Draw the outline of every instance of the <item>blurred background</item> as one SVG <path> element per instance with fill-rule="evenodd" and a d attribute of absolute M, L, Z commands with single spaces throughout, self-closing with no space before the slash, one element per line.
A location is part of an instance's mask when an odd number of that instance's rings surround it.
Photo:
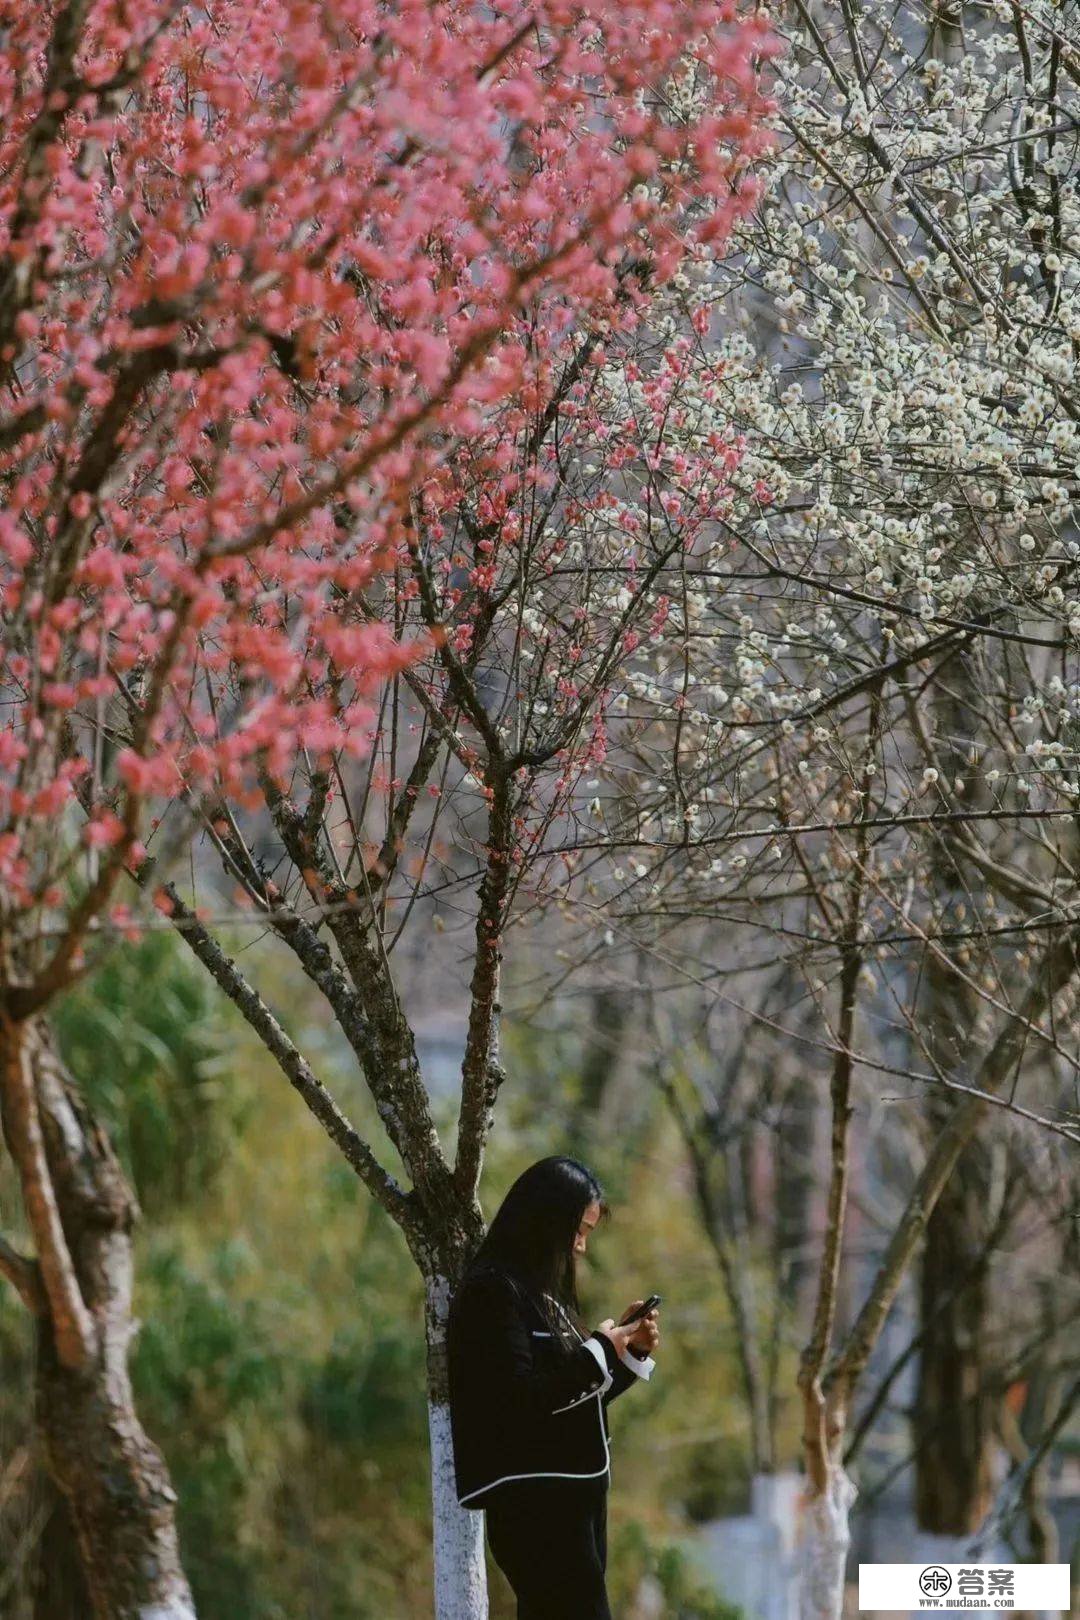
<path fill-rule="evenodd" d="M 92 986 L 67 1000 L 57 1021 L 61 1047 L 123 1154 L 141 1203 L 132 1370 L 142 1421 L 165 1453 L 179 1497 L 182 1550 L 201 1614 L 232 1620 L 404 1620 L 431 1607 L 430 1515 L 421 1280 L 394 1225 L 366 1194 L 243 1024 L 170 934 L 118 949 Z M 612 1590 L 619 1614 L 642 1587 L 655 1588 L 682 1613 L 721 1620 L 732 1611 L 694 1576 L 678 1546 L 684 1524 L 736 1510 L 748 1492 L 745 1426 L 732 1392 L 732 1351 L 713 1261 L 703 1240 L 677 1134 L 658 1095 L 644 1087 L 582 1097 L 579 1057 L 569 1036 L 510 1027 L 503 1123 L 487 1165 L 485 1214 L 530 1160 L 562 1148 L 586 1155 L 607 1186 L 614 1210 L 582 1274 L 586 1312 L 597 1320 L 652 1287 L 665 1293 L 663 1358 L 654 1380 L 613 1407 Z M 62 1508 L 35 1459 L 30 1424 L 32 1365 L 29 1314 L 4 1292 L 0 1306 L 0 1610 L 6 1620 L 82 1620 L 86 1614 Z M 327 1065 L 323 1073 L 354 1117 L 372 1127 L 373 1111 L 358 1080 Z M 457 1044 L 452 1007 L 430 1036 L 430 1063 Z M 320 1055 L 318 1029 L 305 1021 L 302 988 L 285 997 L 308 1048 Z M 507 1618 L 514 1608 L 497 1569 L 492 1572 L 492 1613 Z"/>
<path fill-rule="evenodd" d="M 242 1022 L 168 932 L 119 948 L 91 983 L 66 999 L 55 1022 L 62 1050 L 120 1151 L 141 1200 L 132 1372 L 140 1415 L 165 1454 L 177 1492 L 182 1550 L 200 1613 L 213 1620 L 405 1620 L 431 1612 L 430 1517 L 421 1281 L 394 1225 L 367 1195 Z M 677 1052 L 658 1064 L 643 997 L 626 987 L 538 997 L 541 959 L 519 949 L 508 991 L 500 1114 L 485 1174 L 485 1215 L 526 1164 L 551 1151 L 572 1151 L 597 1168 L 613 1207 L 582 1268 L 585 1315 L 596 1321 L 653 1289 L 664 1295 L 657 1374 L 611 1409 L 610 1589 L 619 1620 L 720 1620 L 791 1613 L 787 1579 L 797 1509 L 800 1411 L 795 1382 L 820 1219 L 821 1128 L 827 1096 L 811 1056 L 718 1030 L 709 1098 L 727 1097 L 727 1111 L 711 1118 L 712 1150 L 695 1151 L 687 1100 L 706 1096 L 691 1062 L 703 1043 L 683 1026 Z M 983 1314 L 986 1445 L 999 1477 L 1075 1352 L 1052 1324 L 1054 1304 L 1076 1298 L 1076 1280 L 1060 1273 L 1060 1225 L 1036 1187 L 999 1238 Z M 85 1620 L 66 1514 L 34 1455 L 30 1318 L 8 1290 L 0 1294 L 0 1607 L 4 1620 Z M 851 1471 L 861 1487 L 853 1516 L 852 1581 L 859 1557 L 910 1558 L 916 1471 L 915 1278 L 875 1359 Z M 859 1098 L 845 1302 L 880 1252 L 906 1171 L 902 1137 L 875 1081 Z M 1080 1436 L 1074 1418 L 1054 1444 L 1044 1477 L 1009 1528 L 1009 1547 L 1029 1556 L 1034 1536 L 1053 1534 L 1062 1559 L 1075 1558 L 1080 1517 Z M 367 1093 L 301 984 L 273 980 L 289 963 L 249 936 L 234 948 L 267 954 L 258 971 L 351 1117 L 378 1135 Z M 447 1130 L 463 1033 L 461 988 L 428 968 L 414 974 L 423 1060 Z M 765 1432 L 754 1437 L 745 1386 L 748 1334 L 765 1391 Z M 509 1620 L 513 1602 L 492 1566 L 492 1615 Z M 1045 1331 L 1031 1314 L 1046 1299 Z"/>

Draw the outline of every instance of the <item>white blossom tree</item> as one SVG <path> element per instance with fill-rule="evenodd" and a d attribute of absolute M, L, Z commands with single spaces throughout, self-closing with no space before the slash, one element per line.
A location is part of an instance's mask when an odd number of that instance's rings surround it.
<path fill-rule="evenodd" d="M 1080 76 L 1075 7 L 1017 3 L 924 8 L 866 0 L 792 4 L 779 14 L 789 51 L 779 67 L 778 148 L 762 203 L 718 259 L 706 248 L 683 266 L 653 363 L 604 377 L 626 414 L 640 418 L 666 378 L 671 404 L 644 466 L 627 468 L 621 521 L 650 531 L 678 522 L 694 501 L 694 459 L 709 452 L 733 466 L 731 500 L 680 554 L 661 642 L 644 647 L 626 688 L 622 742 L 561 856 L 575 864 L 564 898 L 613 951 L 622 941 L 700 984 L 720 969 L 733 934 L 769 941 L 765 964 L 801 970 L 831 1059 L 832 1165 L 818 1294 L 801 1376 L 810 1496 L 804 1589 L 806 1615 L 839 1614 L 852 1487 L 841 1463 L 854 1393 L 904 1274 L 920 1252 L 943 1255 L 977 1239 L 984 1135 L 1046 1130 L 1064 1153 L 1075 1151 L 1080 645 L 1075 499 L 1080 473 Z M 870 1293 L 834 1351 L 848 1181 L 853 1077 L 860 1064 L 904 1077 L 921 1098 L 922 1167 Z M 926 1448 L 921 1492 L 928 1527 L 964 1531 L 988 1509 L 984 1422 L 975 1422 L 970 1453 L 936 1492 L 926 1491 L 953 1434 Z M 928 1435 L 948 1417 L 949 1393 L 927 1345 L 919 1401 Z M 690 118 L 709 89 L 687 72 L 674 91 L 675 110 Z M 947 1269 L 923 1264 L 924 1312 L 942 1307 Z M 971 1337 L 983 1308 L 977 1299 L 951 1320 L 952 1338 Z"/>

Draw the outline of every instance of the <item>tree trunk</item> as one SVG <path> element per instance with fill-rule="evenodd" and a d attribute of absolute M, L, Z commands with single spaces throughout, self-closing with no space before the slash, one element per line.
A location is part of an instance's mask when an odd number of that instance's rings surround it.
<path fill-rule="evenodd" d="M 39 1540 L 33 1586 L 34 1620 L 83 1620 L 90 1611 L 90 1602 L 69 1507 L 65 1498 L 48 1475 L 41 1471 L 38 1476 L 40 1488 L 52 1497 L 52 1507 Z"/>
<path fill-rule="evenodd" d="M 774 1158 L 776 1271 L 778 1290 L 795 1323 L 811 1319 L 814 1304 L 815 1274 L 812 1258 L 813 1196 L 820 1170 L 820 1155 L 818 1151 L 820 1111 L 813 1093 L 800 1076 L 785 1093 L 777 1126 L 772 1135 Z"/>
<path fill-rule="evenodd" d="M 829 1461 L 825 1490 L 808 1496 L 803 1511 L 799 1550 L 800 1587 L 799 1598 L 800 1620 L 840 1620 L 844 1601 L 846 1561 L 850 1543 L 850 1511 L 858 1491 L 839 1461 Z"/>
<path fill-rule="evenodd" d="M 989 1392 L 985 1361 L 990 1302 L 986 1267 L 980 1263 L 990 1227 L 991 1176 L 986 1145 L 977 1137 L 966 1147 L 927 1220 L 919 1289 L 921 1340 L 913 1418 L 915 1449 L 915 1514 L 918 1528 L 941 1536 L 973 1533 L 988 1512 L 993 1494 L 994 1403 Z M 921 965 L 920 1038 L 933 1065 L 956 1078 L 969 1081 L 986 1033 L 980 997 L 949 959 L 932 954 Z M 935 760 L 952 782 L 956 809 L 976 810 L 985 807 L 988 792 L 968 763 L 971 740 L 979 736 L 979 679 L 974 663 L 962 653 L 951 661 L 949 683 L 936 702 Z M 938 927 L 960 927 L 970 895 L 962 858 L 946 831 L 931 847 L 930 882 Z M 961 1101 L 954 1094 L 931 1091 L 926 1104 L 926 1128 L 929 1141 L 936 1140 Z"/>
<path fill-rule="evenodd" d="M 40 1331 L 37 1373 L 37 1415 L 52 1476 L 66 1497 L 75 1529 L 95 1620 L 196 1620 L 193 1600 L 180 1563 L 174 1513 L 176 1499 L 163 1457 L 144 1432 L 135 1411 L 126 1366 L 126 1334 L 83 1376 L 65 1369 L 57 1360 L 47 1322 Z"/>
<path fill-rule="evenodd" d="M 995 1405 L 984 1357 L 988 1309 L 986 1268 L 977 1264 L 987 1236 L 986 1181 L 981 1172 L 981 1143 L 974 1142 L 961 1159 L 929 1218 L 921 1272 L 922 1341 L 914 1421 L 916 1443 L 915 1508 L 918 1528 L 941 1535 L 965 1536 L 976 1531 L 990 1509 L 994 1488 L 993 1466 Z"/>
<path fill-rule="evenodd" d="M 483 1513 L 458 1506 L 450 1423 L 446 1338 L 450 1285 L 447 1277 L 435 1274 L 426 1279 L 426 1317 L 429 1425 L 431 1460 L 435 1620 L 486 1620 L 488 1609 Z"/>
<path fill-rule="evenodd" d="M 136 1414 L 128 1370 L 128 1347 L 135 1330 L 131 1314 L 132 1257 L 131 1232 L 138 1210 L 113 1150 L 53 1052 L 44 1029 L 7 1025 L 4 1104 L 5 1135 L 23 1179 L 42 1278 L 42 1307 L 37 1316 L 36 1417 L 48 1470 L 69 1504 L 94 1620 L 194 1620 L 194 1604 L 180 1561 L 175 1522 L 175 1498 L 164 1459 L 145 1433 Z M 74 1334 L 59 1332 L 58 1318 L 81 1324 L 83 1351 L 79 1355 Z"/>
<path fill-rule="evenodd" d="M 591 997 L 589 1028 L 582 1057 L 580 1078 L 569 1121 L 568 1140 L 577 1143 L 590 1143 L 631 1030 L 634 1010 L 624 992 L 600 987 Z"/>

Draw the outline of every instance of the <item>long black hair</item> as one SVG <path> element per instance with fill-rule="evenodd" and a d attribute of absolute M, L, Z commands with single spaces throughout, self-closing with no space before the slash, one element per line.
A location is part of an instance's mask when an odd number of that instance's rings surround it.
<path fill-rule="evenodd" d="M 563 1314 L 549 1302 L 554 1298 L 578 1328 L 581 1324 L 573 1244 L 587 1206 L 598 1201 L 602 1216 L 609 1212 L 599 1181 L 589 1168 L 572 1157 L 557 1155 L 537 1161 L 517 1178 L 504 1198 L 470 1264 L 469 1272 L 491 1264 L 511 1272 L 534 1296 L 558 1341 L 572 1343 Z"/>

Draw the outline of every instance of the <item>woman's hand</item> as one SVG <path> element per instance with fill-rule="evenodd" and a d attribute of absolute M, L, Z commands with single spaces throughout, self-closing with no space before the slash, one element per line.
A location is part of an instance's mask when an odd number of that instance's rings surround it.
<path fill-rule="evenodd" d="M 647 1315 L 636 1323 L 629 1324 L 633 1331 L 633 1335 L 629 1341 L 629 1347 L 632 1353 L 642 1357 L 651 1355 L 658 1345 L 660 1336 L 658 1321 L 658 1308 L 654 1307 Z M 645 1301 L 639 1299 L 627 1308 L 621 1321 L 625 1323 L 627 1318 L 633 1316 Z"/>
<path fill-rule="evenodd" d="M 650 1356 L 659 1344 L 658 1312 L 655 1308 L 639 1321 L 627 1323 L 626 1318 L 632 1316 L 645 1301 L 639 1299 L 626 1309 L 619 1325 L 610 1318 L 601 1323 L 598 1330 L 605 1333 L 611 1340 L 620 1356 L 626 1348 L 639 1357 Z"/>

